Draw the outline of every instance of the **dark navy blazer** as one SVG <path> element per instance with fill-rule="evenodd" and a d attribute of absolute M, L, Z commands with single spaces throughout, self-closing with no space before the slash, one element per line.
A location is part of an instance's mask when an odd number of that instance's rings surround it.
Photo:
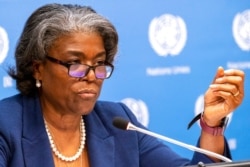
<path fill-rule="evenodd" d="M 175 153 L 167 146 L 163 144 L 158 140 L 152 137 L 133 131 L 123 131 L 112 126 L 112 121 L 115 116 L 120 116 L 130 120 L 134 125 L 142 127 L 142 125 L 138 123 L 135 117 L 129 109 L 123 103 L 104 102 L 98 101 L 90 114 L 84 117 L 87 134 L 86 146 L 88 150 L 88 154 L 91 167 L 167 167 L 165 166 L 171 167 L 184 166 L 190 164 L 196 164 L 200 161 L 205 163 L 212 162 L 209 158 L 202 154 L 196 153 L 191 161 L 180 156 Z M 52 167 L 54 166 L 52 153 L 47 134 L 45 129 L 43 117 L 38 97 L 33 98 L 20 95 L 17 95 L 0 101 L 0 167 Z M 224 151 L 229 153 L 228 148 Z"/>

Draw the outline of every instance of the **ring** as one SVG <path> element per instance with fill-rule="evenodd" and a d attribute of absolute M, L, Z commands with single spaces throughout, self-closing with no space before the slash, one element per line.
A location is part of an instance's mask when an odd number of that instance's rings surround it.
<path fill-rule="evenodd" d="M 233 96 L 235 97 L 239 95 L 240 92 L 238 90 Z"/>

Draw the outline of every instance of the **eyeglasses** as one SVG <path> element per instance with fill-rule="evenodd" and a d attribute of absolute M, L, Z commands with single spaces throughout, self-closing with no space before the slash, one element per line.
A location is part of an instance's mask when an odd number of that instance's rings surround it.
<path fill-rule="evenodd" d="M 114 67 L 112 64 L 106 63 L 102 65 L 91 66 L 84 64 L 75 64 L 64 62 L 55 58 L 54 58 L 50 56 L 46 56 L 46 58 L 50 61 L 54 63 L 59 64 L 67 68 L 68 70 L 68 75 L 72 77 L 81 78 L 87 76 L 89 72 L 92 69 L 94 71 L 96 78 L 101 79 L 106 79 L 110 77 L 113 71 Z"/>

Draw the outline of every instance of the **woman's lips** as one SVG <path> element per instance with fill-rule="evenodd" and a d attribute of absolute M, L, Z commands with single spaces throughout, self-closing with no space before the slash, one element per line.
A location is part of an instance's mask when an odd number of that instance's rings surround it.
<path fill-rule="evenodd" d="M 78 95 L 85 99 L 94 98 L 95 98 L 97 93 L 95 92 L 97 91 L 91 90 L 80 90 L 79 92 L 78 90 Z"/>

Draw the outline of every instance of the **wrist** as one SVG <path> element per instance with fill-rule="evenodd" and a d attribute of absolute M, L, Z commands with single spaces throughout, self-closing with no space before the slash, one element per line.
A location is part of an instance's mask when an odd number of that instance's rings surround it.
<path fill-rule="evenodd" d="M 212 127 L 216 127 L 221 126 L 221 123 L 222 119 L 218 121 L 214 121 L 214 119 L 213 118 L 209 118 L 212 116 L 208 117 L 207 118 L 207 114 L 205 111 L 201 113 L 200 118 L 202 118 L 204 122 L 205 122 L 207 126 Z"/>
<path fill-rule="evenodd" d="M 219 124 L 218 122 L 218 125 L 214 126 L 209 126 L 205 121 L 203 115 L 203 114 L 202 112 L 200 119 L 200 125 L 203 131 L 210 134 L 214 136 L 217 136 L 224 135 L 224 133 L 228 120 L 228 118 L 226 117 L 221 120 Z"/>

